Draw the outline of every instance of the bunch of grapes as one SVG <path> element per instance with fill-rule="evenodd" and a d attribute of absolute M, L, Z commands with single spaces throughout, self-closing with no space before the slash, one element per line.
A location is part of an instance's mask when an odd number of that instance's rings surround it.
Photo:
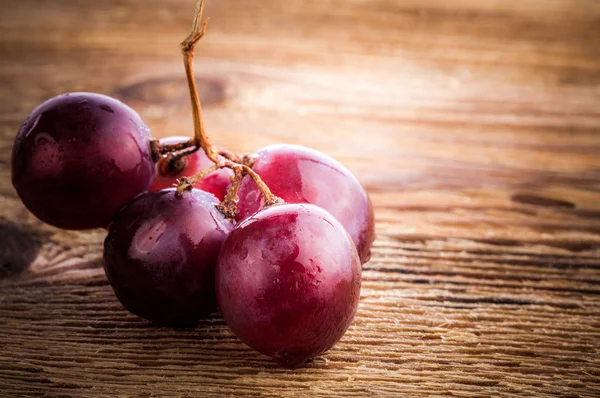
<path fill-rule="evenodd" d="M 136 112 L 116 99 L 92 93 L 69 93 L 52 98 L 34 109 L 17 134 L 12 155 L 12 182 L 24 205 L 42 221 L 64 229 L 108 228 L 104 248 L 104 270 L 117 297 L 126 309 L 161 326 L 187 327 L 219 308 L 227 324 L 242 341 L 287 367 L 296 367 L 333 346 L 344 334 L 355 315 L 360 294 L 362 264 L 368 260 L 374 236 L 374 218 L 370 200 L 356 178 L 345 167 L 327 155 L 305 147 L 284 144 L 265 147 L 252 154 L 240 155 L 212 146 L 204 130 L 202 112 L 192 70 L 193 48 L 206 31 L 206 22 L 200 23 L 204 3 L 200 0 L 192 32 L 182 45 L 194 117 L 194 138 L 170 137 L 157 141 Z"/>

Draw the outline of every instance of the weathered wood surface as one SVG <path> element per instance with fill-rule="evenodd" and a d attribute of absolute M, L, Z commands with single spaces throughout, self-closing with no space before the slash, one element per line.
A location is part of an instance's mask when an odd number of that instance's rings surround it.
<path fill-rule="evenodd" d="M 365 266 L 361 304 L 353 327 L 333 350 L 299 370 L 286 372 L 236 340 L 217 313 L 193 330 L 177 331 L 155 327 L 121 309 L 100 268 L 104 231 L 66 232 L 42 225 L 22 207 L 10 183 L 10 148 L 18 126 L 33 107 L 46 98 L 66 91 L 96 91 L 119 97 L 138 110 L 157 136 L 191 133 L 191 118 L 178 45 L 190 28 L 194 0 L 85 0 L 2 0 L 0 14 L 0 273 L 0 396 L 97 396 L 134 395 L 357 396 L 381 395 L 532 396 L 600 396 L 600 2 L 593 0 L 330 0 L 326 1 L 210 0 L 205 13 L 213 18 L 196 60 L 208 128 L 215 142 L 240 153 L 278 142 L 301 143 L 330 153 L 352 169 L 370 192 L 376 209 L 378 235 L 372 260 Z"/>

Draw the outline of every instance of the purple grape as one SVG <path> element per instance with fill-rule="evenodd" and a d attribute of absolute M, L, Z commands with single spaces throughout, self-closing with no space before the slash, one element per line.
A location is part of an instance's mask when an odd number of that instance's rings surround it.
<path fill-rule="evenodd" d="M 287 203 L 310 203 L 323 208 L 332 214 L 347 230 L 356 246 L 362 263 L 369 261 L 374 235 L 374 215 L 370 199 L 356 178 L 342 165 L 332 158 L 322 153 L 302 146 L 281 144 L 266 147 L 258 151 L 252 168 L 262 179 L 274 194 L 280 197 Z M 258 188 L 249 177 L 245 177 L 238 193 L 239 200 L 237 220 L 241 220 L 255 213 L 264 206 L 263 198 Z"/>
<path fill-rule="evenodd" d="M 273 358 L 283 366 L 293 368 L 299 366 L 307 360 L 331 348 L 343 335 L 349 326 L 355 314 L 360 294 L 361 276 L 361 264 L 355 247 L 344 227 L 328 212 L 316 206 L 308 204 L 286 204 L 272 206 L 244 220 L 234 228 L 222 245 L 216 272 L 216 290 L 218 302 L 226 322 L 241 341 L 258 351 Z"/>
<path fill-rule="evenodd" d="M 70 229 L 84 229 L 98 227 L 106 227 L 118 210 L 135 196 L 149 188 L 153 181 L 155 168 L 150 151 L 150 131 L 136 112 L 118 100 L 98 94 L 86 93 L 72 93 L 58 96 L 48 100 L 34 110 L 20 128 L 14 144 L 12 156 L 12 183 L 25 206 L 42 221 L 61 228 Z"/>
<path fill-rule="evenodd" d="M 181 195 L 176 195 L 176 189 L 166 189 L 140 195 L 120 211 L 111 225 L 104 246 L 104 265 L 107 277 L 117 297 L 130 312 L 161 325 L 178 327 L 191 326 L 200 318 L 216 310 L 216 302 L 214 286 L 214 273 L 221 244 L 233 226 L 215 207 L 219 202 L 212 194 L 194 189 Z"/>

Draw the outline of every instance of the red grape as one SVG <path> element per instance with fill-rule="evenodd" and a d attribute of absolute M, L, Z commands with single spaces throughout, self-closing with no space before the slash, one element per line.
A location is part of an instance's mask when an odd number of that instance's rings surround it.
<path fill-rule="evenodd" d="M 166 188 L 170 188 L 177 184 L 177 179 L 182 177 L 191 176 L 214 165 L 201 149 L 189 155 L 180 159 L 182 163 L 173 168 L 169 163 L 169 157 L 162 158 L 157 164 L 156 177 L 149 191 L 154 191 Z M 223 200 L 227 190 L 232 172 L 228 169 L 220 169 L 210 174 L 195 184 L 194 187 L 214 194 L 219 200 Z M 174 136 L 164 138 L 160 140 L 160 144 L 177 144 L 183 142 L 188 141 L 190 137 Z"/>
<path fill-rule="evenodd" d="M 299 366 L 307 360 L 331 348 L 343 335 L 349 326 L 355 314 L 360 294 L 361 276 L 361 265 L 356 249 L 345 229 L 330 213 L 316 206 L 308 204 L 286 204 L 272 206 L 244 220 L 235 227 L 223 243 L 217 264 L 216 277 L 216 290 L 219 306 L 227 323 L 240 340 L 256 350 L 271 357 L 284 366 L 293 368 Z"/>
<path fill-rule="evenodd" d="M 55 97 L 38 106 L 29 116 L 18 132 L 12 152 L 12 182 L 23 203 L 37 217 L 48 224 L 67 229 L 83 229 L 106 226 L 117 211 L 135 196 L 149 188 L 154 176 L 154 165 L 150 151 L 150 131 L 136 112 L 118 100 L 103 95 L 88 93 L 71 93 Z"/>
<path fill-rule="evenodd" d="M 216 310 L 216 302 L 214 286 L 214 275 L 217 258 L 222 242 L 233 226 L 215 207 L 219 203 L 213 194 L 194 189 L 177 196 L 174 188 L 140 195 L 118 213 L 110 227 L 104 246 L 104 265 L 107 277 L 119 300 L 130 312 L 161 325 L 172 326 L 192 326 L 196 320 Z"/>
<path fill-rule="evenodd" d="M 272 145 L 258 151 L 252 168 L 262 179 L 274 194 L 280 197 L 287 203 L 311 203 L 323 208 L 336 217 L 347 230 L 356 246 L 362 263 L 368 262 L 370 255 L 370 251 L 374 238 L 374 216 L 370 199 L 356 178 L 341 164 L 332 158 L 320 152 L 297 145 Z M 253 214 L 263 207 L 264 203 L 260 191 L 249 177 L 245 177 L 238 193 L 239 200 L 237 220 L 241 220 Z"/>

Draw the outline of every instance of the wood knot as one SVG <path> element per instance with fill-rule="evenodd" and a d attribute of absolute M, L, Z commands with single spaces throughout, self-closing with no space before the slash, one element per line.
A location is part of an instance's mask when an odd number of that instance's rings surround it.
<path fill-rule="evenodd" d="M 185 78 L 166 78 L 156 78 L 140 82 L 118 89 L 115 95 L 120 98 L 125 102 L 132 102 L 136 101 L 148 104 L 171 106 L 189 106 L 189 95 L 188 86 Z M 224 102 L 227 97 L 226 82 L 222 79 L 215 77 L 197 77 L 196 81 L 201 102 L 203 106 L 208 106 L 218 104 Z"/>
<path fill-rule="evenodd" d="M 576 208 L 575 204 L 564 200 L 550 198 L 527 194 L 516 194 L 511 196 L 511 201 L 518 203 L 537 206 L 568 209 Z"/>

